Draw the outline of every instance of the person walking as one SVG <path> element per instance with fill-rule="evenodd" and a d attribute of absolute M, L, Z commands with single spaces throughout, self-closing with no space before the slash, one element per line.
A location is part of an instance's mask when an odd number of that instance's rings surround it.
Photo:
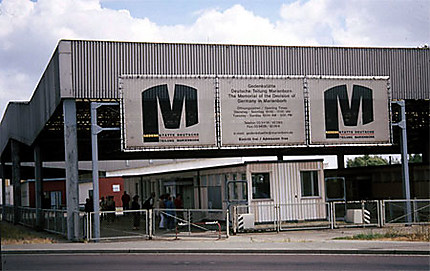
<path fill-rule="evenodd" d="M 126 211 L 124 210 L 129 210 L 130 196 L 130 194 L 129 196 L 125 190 L 124 193 L 121 198 L 122 202 L 123 210 Z"/>
<path fill-rule="evenodd" d="M 113 196 L 107 196 L 106 209 L 107 211 L 111 211 L 107 214 L 107 221 L 110 222 L 114 222 L 115 220 L 115 212 L 114 212 L 116 209 L 114 198 Z"/>
<path fill-rule="evenodd" d="M 154 204 L 155 196 L 155 192 L 152 192 L 149 198 L 146 199 L 142 206 L 143 209 L 147 209 L 148 210 L 153 208 Z"/>
<path fill-rule="evenodd" d="M 167 223 L 166 223 L 168 231 L 169 230 L 171 230 L 175 228 L 174 222 L 175 220 L 175 208 L 174 204 L 170 195 L 168 195 L 165 203 L 166 209 L 166 217 Z"/>
<path fill-rule="evenodd" d="M 134 210 L 133 215 L 133 230 L 138 230 L 140 226 L 140 205 L 138 201 L 139 197 L 140 196 L 136 195 L 133 198 L 133 200 L 131 206 L 131 210 Z"/>
<path fill-rule="evenodd" d="M 160 212 L 159 210 L 160 217 L 159 228 L 161 229 L 165 229 L 166 227 L 166 223 L 165 214 L 164 214 L 166 206 L 165 205 L 165 195 L 161 195 L 159 199 L 159 206 Z"/>
<path fill-rule="evenodd" d="M 177 208 L 176 214 L 179 220 L 182 220 L 184 216 L 184 206 L 181 194 L 177 194 L 176 198 L 174 199 L 174 203 L 176 210 Z"/>

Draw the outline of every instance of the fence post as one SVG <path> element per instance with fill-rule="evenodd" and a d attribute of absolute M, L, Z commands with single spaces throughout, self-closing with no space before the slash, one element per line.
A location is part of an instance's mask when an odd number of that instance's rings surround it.
<path fill-rule="evenodd" d="M 153 222 L 152 224 L 153 216 L 153 211 L 154 210 L 150 209 L 148 211 L 147 209 L 147 214 L 149 218 L 147 220 L 148 237 L 151 240 L 153 236 L 153 227 L 152 229 Z"/>
<path fill-rule="evenodd" d="M 378 227 L 382 227 L 382 223 L 381 208 L 381 202 L 379 199 L 377 202 L 377 215 L 378 223 Z"/>
<path fill-rule="evenodd" d="M 227 208 L 226 213 L 226 235 L 228 239 L 230 234 L 229 231 L 229 224 L 230 226 L 229 220 L 230 218 L 229 211 Z"/>
<path fill-rule="evenodd" d="M 233 206 L 233 220 L 232 218 L 233 224 L 233 235 L 236 235 L 237 231 L 237 206 Z"/>
<path fill-rule="evenodd" d="M 336 219 L 335 210 L 335 202 L 330 202 L 330 203 L 329 207 L 330 206 L 329 210 L 330 208 L 331 224 L 331 229 L 335 229 L 336 225 L 335 224 Z"/>
<path fill-rule="evenodd" d="M 385 225 L 385 200 L 381 200 L 381 226 L 384 227 Z"/>
<path fill-rule="evenodd" d="M 279 233 L 281 229 L 280 213 L 280 205 L 278 204 L 279 205 L 275 205 L 275 211 L 277 223 L 277 232 Z"/>
<path fill-rule="evenodd" d="M 86 239 L 87 241 L 91 240 L 89 238 L 90 227 L 89 226 L 89 219 L 90 213 L 86 212 L 85 211 L 83 220 L 85 225 L 85 229 L 86 233 L 85 232 Z"/>
<path fill-rule="evenodd" d="M 191 234 L 191 210 L 189 209 L 187 209 L 187 212 L 188 216 L 187 214 L 188 224 L 188 230 L 190 236 Z"/>
<path fill-rule="evenodd" d="M 419 222 L 417 220 L 417 211 L 416 200 L 411 200 L 413 204 L 413 223 Z"/>
<path fill-rule="evenodd" d="M 89 235 L 89 240 L 93 239 L 92 238 L 92 218 L 91 220 L 92 216 L 92 212 L 88 213 L 89 215 L 88 223 L 89 225 L 89 232 L 88 237 Z"/>

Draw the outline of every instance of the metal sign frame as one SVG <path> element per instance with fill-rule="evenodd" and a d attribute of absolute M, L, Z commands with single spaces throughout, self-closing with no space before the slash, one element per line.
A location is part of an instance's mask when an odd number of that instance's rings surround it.
<path fill-rule="evenodd" d="M 195 150 L 227 149 L 248 149 L 271 148 L 322 147 L 331 146 L 392 146 L 391 105 L 391 93 L 389 77 L 385 76 L 300 76 L 242 75 L 238 76 L 234 75 L 120 75 L 121 119 L 121 150 L 126 152 L 145 151 Z M 124 92 L 127 91 L 124 86 L 124 81 L 129 79 L 150 80 L 181 80 L 213 80 L 213 92 L 214 98 L 213 105 L 213 131 L 215 140 L 212 145 L 199 144 L 199 143 L 187 145 L 176 144 L 168 145 L 159 145 L 153 144 L 150 146 L 139 145 L 133 146 L 127 143 L 127 137 L 129 132 L 126 128 L 126 124 L 127 120 L 125 116 L 126 107 L 124 99 Z M 226 97 L 226 93 L 220 93 L 220 82 L 224 82 L 227 80 L 241 84 L 246 84 L 240 80 L 260 80 L 263 82 L 273 82 L 285 80 L 285 85 L 292 84 L 293 81 L 288 82 L 288 80 L 301 80 L 300 89 L 301 103 L 302 107 L 292 106 L 295 110 L 301 110 L 303 126 L 303 140 L 298 142 L 262 143 L 257 140 L 239 144 L 226 144 L 225 137 L 223 134 L 223 129 L 229 129 L 225 125 L 225 116 L 223 121 L 223 113 L 225 113 L 227 102 L 222 99 Z M 311 114 L 312 104 L 310 93 L 309 82 L 315 79 L 322 80 L 352 80 L 356 80 L 364 82 L 381 80 L 386 81 L 387 112 L 385 113 L 388 117 L 387 121 L 388 137 L 383 136 L 384 140 L 374 143 L 364 140 L 361 142 L 337 142 L 333 141 L 322 144 L 318 142 L 312 142 L 312 135 L 313 131 Z M 181 109 L 182 115 L 186 109 Z M 270 128 L 264 127 L 261 129 L 268 129 Z M 323 91 L 321 88 L 316 91 Z M 154 114 L 160 114 L 159 111 Z M 385 98 L 385 94 L 381 94 Z M 173 104 L 169 105 L 173 108 Z M 290 129 L 298 129 L 294 127 Z"/>

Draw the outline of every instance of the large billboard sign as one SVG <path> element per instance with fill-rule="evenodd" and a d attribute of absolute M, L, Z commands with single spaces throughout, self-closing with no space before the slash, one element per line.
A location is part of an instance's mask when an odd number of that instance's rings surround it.
<path fill-rule="evenodd" d="M 280 78 L 236 77 L 221 77 L 218 84 L 219 88 L 220 102 L 221 138 L 221 147 L 256 146 L 272 146 L 305 145 L 305 117 L 303 93 L 303 78 Z"/>
<path fill-rule="evenodd" d="M 332 77 L 294 76 L 181 76 L 130 75 L 121 77 L 122 123 L 123 151 L 142 150 L 207 149 L 255 148 L 280 147 L 343 145 L 376 145 L 391 144 L 389 81 L 387 77 Z"/>
<path fill-rule="evenodd" d="M 123 130 L 124 148 L 129 150 L 140 149 L 166 149 L 186 147 L 198 147 L 209 148 L 216 147 L 215 116 L 215 81 L 214 77 L 197 78 L 183 77 L 124 76 L 121 80 L 123 114 Z"/>
<path fill-rule="evenodd" d="M 310 144 L 334 145 L 345 144 L 389 144 L 391 136 L 389 106 L 389 88 L 387 78 L 348 78 L 312 77 L 307 79 L 307 86 L 309 98 L 310 130 Z"/>

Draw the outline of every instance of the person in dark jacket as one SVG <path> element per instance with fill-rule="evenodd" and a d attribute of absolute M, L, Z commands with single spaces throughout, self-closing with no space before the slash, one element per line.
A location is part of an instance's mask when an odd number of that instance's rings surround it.
<path fill-rule="evenodd" d="M 121 198 L 123 206 L 123 210 L 129 210 L 130 196 L 130 194 L 129 196 L 125 190 L 124 193 Z"/>
<path fill-rule="evenodd" d="M 138 230 L 140 225 L 140 205 L 138 201 L 139 197 L 140 196 L 136 195 L 133 198 L 133 200 L 131 206 L 131 210 L 134 210 L 133 215 L 133 230 Z"/>
<path fill-rule="evenodd" d="M 87 198 L 86 201 L 84 209 L 85 207 L 85 212 L 89 213 L 94 211 L 93 202 L 92 198 Z"/>

